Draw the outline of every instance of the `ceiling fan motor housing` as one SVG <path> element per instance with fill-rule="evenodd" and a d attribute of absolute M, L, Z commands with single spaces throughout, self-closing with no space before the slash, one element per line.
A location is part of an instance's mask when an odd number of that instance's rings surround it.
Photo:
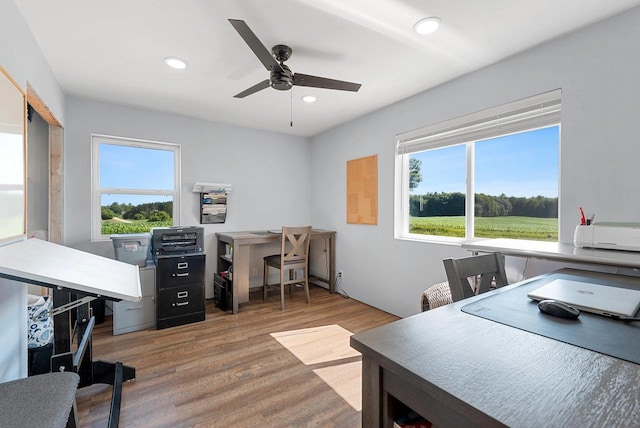
<path fill-rule="evenodd" d="M 270 86 L 275 89 L 280 90 L 289 90 L 293 85 L 293 74 L 289 68 L 285 65 L 281 63 L 282 71 L 276 70 L 271 71 L 270 78 Z"/>

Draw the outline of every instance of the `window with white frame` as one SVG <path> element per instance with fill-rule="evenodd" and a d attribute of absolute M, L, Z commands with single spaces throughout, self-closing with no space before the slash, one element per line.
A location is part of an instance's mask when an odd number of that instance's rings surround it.
<path fill-rule="evenodd" d="M 506 238 L 549 241 L 558 241 L 558 209 L 561 90 L 550 92 L 400 135 L 396 139 L 396 173 L 395 238 L 434 241 L 459 242 L 476 238 Z"/>
<path fill-rule="evenodd" d="M 145 141 L 92 134 L 92 241 L 108 240 L 110 235 L 115 234 L 148 232 L 152 227 L 171 226 L 179 223 L 179 208 L 180 146 L 173 144 Z"/>

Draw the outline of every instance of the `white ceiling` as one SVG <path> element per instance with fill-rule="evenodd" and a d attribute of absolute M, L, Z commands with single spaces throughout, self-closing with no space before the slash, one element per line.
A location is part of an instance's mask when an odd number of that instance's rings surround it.
<path fill-rule="evenodd" d="M 138 106 L 220 122 L 304 136 L 311 136 L 561 35 L 640 4 L 639 0 L 233 0 L 15 0 L 65 93 L 87 98 Z M 277 43 L 293 47 L 293 55 L 286 64 L 295 72 L 360 83 L 362 87 L 358 93 L 295 86 L 292 91 L 279 91 L 268 88 L 242 99 L 232 98 L 235 94 L 267 78 L 268 72 L 229 23 L 228 18 L 244 20 L 269 50 Z M 429 36 L 419 36 L 412 31 L 413 23 L 425 16 L 441 17 L 441 29 Z M 162 60 L 169 55 L 187 60 L 188 69 L 179 71 L 168 68 Z M 314 104 L 302 103 L 301 96 L 313 94 L 318 98 Z"/>

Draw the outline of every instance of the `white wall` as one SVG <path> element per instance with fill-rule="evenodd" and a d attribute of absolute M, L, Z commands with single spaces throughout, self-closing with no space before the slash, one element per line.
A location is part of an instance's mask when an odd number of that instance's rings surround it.
<path fill-rule="evenodd" d="M 232 184 L 232 191 L 228 199 L 228 213 L 226 223 L 205 225 L 205 250 L 207 254 L 207 284 L 212 284 L 216 263 L 215 232 L 258 229 L 274 229 L 286 225 L 304 225 L 310 223 L 310 180 L 308 169 L 310 162 L 310 145 L 307 139 L 270 132 L 254 130 L 119 105 L 68 97 L 66 108 L 68 120 L 65 129 L 65 215 L 64 219 L 65 245 L 114 258 L 112 242 L 90 243 L 91 161 L 91 133 L 180 144 L 182 164 L 180 223 L 184 225 L 199 225 L 199 194 L 191 192 L 195 182 L 219 182 Z M 252 279 L 262 279 L 262 268 Z"/>
<path fill-rule="evenodd" d="M 393 240 L 394 135 L 558 88 L 562 88 L 562 119 L 560 165 L 560 241 L 571 242 L 579 205 L 602 221 L 640 221 L 640 200 L 636 196 L 638 191 L 637 166 L 640 155 L 640 100 L 640 59 L 637 54 L 640 37 L 640 7 L 573 33 L 390 106 L 312 139 L 312 221 L 337 229 L 337 267 L 345 271 L 343 287 L 352 297 L 397 315 L 406 316 L 417 313 L 420 293 L 430 285 L 445 279 L 441 258 L 467 254 L 455 246 L 430 244 Z M 379 221 L 377 226 L 346 225 L 345 161 L 378 153 L 379 177 Z"/>
<path fill-rule="evenodd" d="M 29 81 L 59 121 L 64 122 L 64 113 L 63 108 L 64 96 L 50 68 L 20 13 L 13 1 L 0 1 L 0 64 L 17 82 L 25 92 Z M 0 382 L 27 376 L 27 360 L 26 285 L 0 279 L 0 344 Z"/>
<path fill-rule="evenodd" d="M 13 0 L 0 1 L 0 65 L 6 69 L 26 93 L 27 86 L 28 81 L 60 123 L 64 124 L 65 115 L 63 109 L 64 95 L 50 67 L 16 5 Z"/>

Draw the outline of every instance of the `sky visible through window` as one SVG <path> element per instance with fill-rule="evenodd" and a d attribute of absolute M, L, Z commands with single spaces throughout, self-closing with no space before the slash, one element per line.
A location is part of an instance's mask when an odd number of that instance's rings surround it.
<path fill-rule="evenodd" d="M 100 144 L 99 148 L 100 164 L 100 187 L 105 188 L 162 190 L 173 190 L 174 184 L 174 151 L 142 148 L 110 144 Z M 171 200 L 173 197 L 118 194 L 102 194 L 101 205 L 110 205 L 112 202 L 138 204 Z"/>
<path fill-rule="evenodd" d="M 559 126 L 549 127 L 477 142 L 475 146 L 476 157 L 475 162 L 475 192 L 495 196 L 503 194 L 507 196 L 522 197 L 544 196 L 553 198 L 558 196 L 558 172 Z M 410 156 L 422 160 L 421 172 L 422 180 L 419 186 L 409 193 L 417 195 L 436 192 L 465 192 L 466 152 L 465 144 L 440 149 L 415 153 Z"/>

